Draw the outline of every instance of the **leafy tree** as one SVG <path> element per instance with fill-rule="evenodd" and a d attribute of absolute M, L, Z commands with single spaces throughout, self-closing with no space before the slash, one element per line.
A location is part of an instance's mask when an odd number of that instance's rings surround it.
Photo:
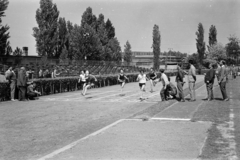
<path fill-rule="evenodd" d="M 240 48 L 239 44 L 240 42 L 238 38 L 234 35 L 229 35 L 231 36 L 227 39 L 230 41 L 226 44 L 226 49 L 228 58 L 232 60 L 238 60 L 240 52 Z"/>
<path fill-rule="evenodd" d="M 114 38 L 115 36 L 115 29 L 112 24 L 110 20 L 108 19 L 106 22 L 106 28 L 108 39 Z"/>
<path fill-rule="evenodd" d="M 85 25 L 86 24 L 91 25 L 93 21 L 93 17 L 92 8 L 90 7 L 88 7 L 84 13 L 83 13 L 81 22 L 81 26 L 84 27 Z"/>
<path fill-rule="evenodd" d="M 58 23 L 58 45 L 56 55 L 56 57 L 59 57 L 61 54 L 63 50 L 68 44 L 67 45 L 68 41 L 68 33 L 67 24 L 65 20 L 65 18 L 61 18 L 60 16 Z"/>
<path fill-rule="evenodd" d="M 58 27 L 58 22 L 59 12 L 57 8 L 56 4 L 53 4 L 52 0 L 40 0 L 40 7 L 36 12 L 36 20 L 38 24 L 38 27 L 34 27 L 33 30 L 33 35 L 35 38 L 37 51 L 39 56 L 55 57 L 59 57 L 59 53 L 57 53 L 58 39 L 58 31 L 57 33 Z"/>
<path fill-rule="evenodd" d="M 215 26 L 213 25 L 212 24 L 209 30 L 209 47 L 210 47 L 216 43 L 217 43 L 217 31 Z"/>
<path fill-rule="evenodd" d="M 202 23 L 199 23 L 198 27 L 198 31 L 196 33 L 197 37 L 196 41 L 197 42 L 196 44 L 197 50 L 199 57 L 199 61 L 201 65 L 203 63 L 203 59 L 205 54 L 205 51 L 206 47 L 205 49 L 204 34 L 204 29 Z"/>
<path fill-rule="evenodd" d="M 215 60 L 216 61 L 225 60 L 227 59 L 226 50 L 224 46 L 220 43 L 216 43 L 212 45 L 209 47 L 209 50 L 207 55 L 207 59 Z"/>
<path fill-rule="evenodd" d="M 124 46 L 124 59 L 129 65 L 132 61 L 132 55 L 131 46 L 128 40 Z"/>
<path fill-rule="evenodd" d="M 10 38 L 9 33 L 8 31 L 10 27 L 7 25 L 3 26 L 2 23 L 2 17 L 6 16 L 5 15 L 5 10 L 7 9 L 9 2 L 8 0 L 0 0 L 0 55 L 5 55 L 7 51 L 6 52 L 7 47 L 9 44 L 8 39 Z"/>
<path fill-rule="evenodd" d="M 65 46 L 62 50 L 61 54 L 59 58 L 60 62 L 67 63 L 69 62 L 68 53 L 68 51 Z"/>
<path fill-rule="evenodd" d="M 154 58 L 153 61 L 153 66 L 154 70 L 159 70 L 160 60 L 159 62 L 160 53 L 160 49 L 161 37 L 159 29 L 159 26 L 158 25 L 154 25 L 153 30 L 153 43 L 152 45 Z"/>

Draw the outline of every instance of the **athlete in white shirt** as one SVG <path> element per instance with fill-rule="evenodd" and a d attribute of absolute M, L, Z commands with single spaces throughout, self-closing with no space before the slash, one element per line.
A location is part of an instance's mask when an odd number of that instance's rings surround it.
<path fill-rule="evenodd" d="M 166 94 L 167 96 L 166 90 L 167 86 L 169 83 L 169 81 L 167 76 L 164 72 L 164 69 L 160 69 L 161 76 L 160 80 L 162 81 L 163 87 L 160 92 L 161 99 L 162 101 L 166 101 L 167 99 Z"/>
<path fill-rule="evenodd" d="M 139 81 L 140 93 L 141 91 L 140 96 L 141 94 L 140 99 L 143 100 L 146 98 L 143 98 L 143 94 L 145 91 L 146 81 L 149 79 L 146 77 L 146 73 L 145 75 L 143 70 L 141 70 L 140 73 L 137 78 L 137 81 Z"/>
<path fill-rule="evenodd" d="M 83 89 L 82 91 L 82 94 L 84 94 L 84 89 L 86 85 L 85 72 L 86 71 L 81 71 L 80 77 L 78 82 L 80 83 L 80 87 L 81 85 Z"/>

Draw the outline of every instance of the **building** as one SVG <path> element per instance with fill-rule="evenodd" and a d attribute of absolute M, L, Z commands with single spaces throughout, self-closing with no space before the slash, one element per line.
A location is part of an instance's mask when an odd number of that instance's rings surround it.
<path fill-rule="evenodd" d="M 153 67 L 153 59 L 154 57 L 153 52 L 134 52 L 133 50 L 132 55 L 132 62 L 136 64 L 137 66 L 142 67 L 149 68 Z M 162 55 L 164 54 L 160 53 L 160 59 L 159 57 L 160 63 L 160 67 L 163 68 L 172 68 L 172 66 L 176 66 L 178 64 L 176 63 L 181 63 L 184 57 L 174 56 L 166 55 Z"/>

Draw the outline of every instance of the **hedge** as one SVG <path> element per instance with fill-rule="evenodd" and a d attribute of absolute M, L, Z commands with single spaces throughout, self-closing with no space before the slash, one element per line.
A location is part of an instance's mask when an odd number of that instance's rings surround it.
<path fill-rule="evenodd" d="M 48 79 L 36 79 L 32 80 L 36 83 L 36 90 L 38 90 L 43 95 L 47 95 L 59 93 L 68 92 L 74 91 L 83 89 L 80 87 L 82 87 L 78 82 L 79 77 L 60 77 L 58 78 L 52 79 L 46 78 Z M 114 85 L 119 84 L 118 80 L 117 82 L 118 75 L 110 75 L 106 76 L 96 76 L 97 80 L 97 81 L 93 87 L 93 88 L 97 88 Z M 10 87 L 9 83 L 5 82 L 1 82 L 0 85 L 0 101 L 3 101 L 10 100 Z M 137 78 L 138 74 L 126 74 L 129 79 L 128 83 L 135 82 Z M 169 76 L 175 76 L 177 72 L 167 72 L 166 74 Z M 157 72 L 158 77 L 161 76 Z M 15 94 L 16 96 L 14 97 L 17 97 L 17 93 Z"/>

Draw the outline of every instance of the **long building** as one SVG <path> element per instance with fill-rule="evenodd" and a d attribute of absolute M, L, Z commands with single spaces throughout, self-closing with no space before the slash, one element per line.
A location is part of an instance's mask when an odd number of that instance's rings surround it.
<path fill-rule="evenodd" d="M 154 57 L 153 52 L 132 52 L 132 62 L 136 64 L 136 65 L 140 67 L 151 68 L 153 65 L 153 59 Z M 161 53 L 159 57 L 160 62 L 160 66 L 164 66 L 166 68 L 167 66 L 176 65 L 177 63 L 181 63 L 184 57 L 174 56 L 168 55 L 164 55 Z"/>

